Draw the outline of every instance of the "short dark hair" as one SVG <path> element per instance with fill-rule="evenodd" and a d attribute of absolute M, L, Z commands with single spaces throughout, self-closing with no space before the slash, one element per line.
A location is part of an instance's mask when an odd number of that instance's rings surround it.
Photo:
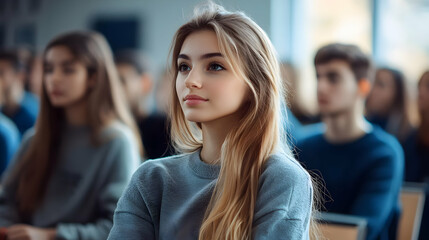
<path fill-rule="evenodd" d="M 17 51 L 13 50 L 0 50 L 0 60 L 6 61 L 10 63 L 15 72 L 19 72 L 23 71 L 25 67 L 23 62 L 21 60 Z"/>
<path fill-rule="evenodd" d="M 145 56 L 141 53 L 135 50 L 121 50 L 115 54 L 115 63 L 118 64 L 125 64 L 133 66 L 139 74 L 143 74 L 149 71 L 149 64 Z"/>
<path fill-rule="evenodd" d="M 363 78 L 370 79 L 371 63 L 370 59 L 358 46 L 349 44 L 334 43 L 325 46 L 319 49 L 316 54 L 314 61 L 314 66 L 327 63 L 334 60 L 340 60 L 344 61 L 348 63 L 357 81 Z"/>

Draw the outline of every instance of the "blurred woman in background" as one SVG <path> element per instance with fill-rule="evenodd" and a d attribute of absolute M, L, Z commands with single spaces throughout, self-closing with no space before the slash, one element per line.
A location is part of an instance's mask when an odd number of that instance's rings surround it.
<path fill-rule="evenodd" d="M 424 181 L 429 182 L 429 71 L 425 71 L 422 75 L 418 83 L 418 110 L 421 121 L 419 127 L 410 134 L 410 136 L 404 144 L 405 164 L 405 181 L 411 181 L 420 182 Z"/>
<path fill-rule="evenodd" d="M 137 129 L 126 104 L 122 88 L 113 61 L 111 51 L 104 37 L 94 32 L 72 32 L 53 39 L 46 48 L 43 57 L 43 86 L 41 98 L 41 110 L 34 131 L 26 135 L 14 163 L 8 171 L 2 184 L 3 188 L 0 192 L 0 225 L 8 240 L 21 239 L 105 239 L 112 225 L 112 218 L 116 203 L 134 171 L 140 162 L 139 151 L 141 144 Z"/>
<path fill-rule="evenodd" d="M 367 99 L 366 106 L 366 111 L 367 119 L 374 124 L 378 125 L 386 131 L 394 136 L 403 144 L 412 129 L 408 107 L 408 103 L 406 81 L 402 73 L 396 69 L 388 68 L 380 68 L 376 71 L 375 80 L 372 89 Z"/>

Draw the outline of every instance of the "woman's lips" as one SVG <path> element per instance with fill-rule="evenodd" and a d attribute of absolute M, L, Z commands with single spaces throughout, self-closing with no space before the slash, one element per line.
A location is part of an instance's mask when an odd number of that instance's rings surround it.
<path fill-rule="evenodd" d="M 184 99 L 184 100 L 186 104 L 186 105 L 190 106 L 194 106 L 202 103 L 208 101 L 208 99 L 206 99 L 197 95 L 187 95 Z"/>

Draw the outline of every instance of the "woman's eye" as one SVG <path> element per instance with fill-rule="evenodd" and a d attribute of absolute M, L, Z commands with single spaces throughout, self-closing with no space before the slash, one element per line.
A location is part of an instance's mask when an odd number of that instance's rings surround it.
<path fill-rule="evenodd" d="M 75 72 L 75 69 L 73 68 L 64 68 L 64 73 L 67 74 L 71 74 Z"/>
<path fill-rule="evenodd" d="M 50 67 L 44 67 L 43 72 L 47 74 L 50 73 L 52 73 L 53 69 Z"/>
<path fill-rule="evenodd" d="M 178 68 L 179 73 L 180 72 L 183 72 L 190 71 L 190 67 L 185 64 L 180 64 Z"/>
<path fill-rule="evenodd" d="M 208 70 L 211 71 L 218 71 L 225 70 L 225 68 L 219 64 L 213 63 L 211 65 L 210 63 Z"/>
<path fill-rule="evenodd" d="M 332 76 L 328 78 L 329 82 L 332 84 L 336 84 L 338 81 L 338 77 L 334 76 Z"/>

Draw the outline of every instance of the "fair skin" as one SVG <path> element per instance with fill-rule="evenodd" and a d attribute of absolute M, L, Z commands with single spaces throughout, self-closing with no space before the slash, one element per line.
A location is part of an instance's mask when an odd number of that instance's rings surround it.
<path fill-rule="evenodd" d="M 55 239 L 56 232 L 55 229 L 51 228 L 52 229 L 46 229 L 38 228 L 28 225 L 21 224 L 17 224 L 12 226 L 8 228 L 7 233 L 7 239 L 10 240 L 51 240 Z"/>
<path fill-rule="evenodd" d="M 177 60 L 179 68 L 176 80 L 176 92 L 186 119 L 190 121 L 200 123 L 201 125 L 203 137 L 203 147 L 201 151 L 201 157 L 204 162 L 211 164 L 219 163 L 221 150 L 221 147 L 227 135 L 234 126 L 232 123 L 237 123 L 240 119 L 240 114 L 239 110 L 245 101 L 248 91 L 248 87 L 244 80 L 236 76 L 220 51 L 215 33 L 207 30 L 203 30 L 189 35 L 184 42 Z"/>
<path fill-rule="evenodd" d="M 371 92 L 368 97 L 367 106 L 369 112 L 384 116 L 388 114 L 393 105 L 395 94 L 396 86 L 392 75 L 389 71 L 381 70 L 377 72 L 373 87 Z"/>
<path fill-rule="evenodd" d="M 147 73 L 140 74 L 135 67 L 129 64 L 123 64 L 121 63 L 116 65 L 121 81 L 123 84 L 131 109 L 134 115 L 138 117 L 143 117 L 147 114 L 147 110 L 145 111 L 140 107 L 141 103 L 142 97 L 147 96 L 150 92 L 152 88 L 152 83 L 151 76 Z"/>
<path fill-rule="evenodd" d="M 63 46 L 56 46 L 49 49 L 46 55 L 44 72 L 45 76 L 43 82 L 52 106 L 64 109 L 66 120 L 70 125 L 80 126 L 87 125 L 88 121 L 87 116 L 87 102 L 86 97 L 88 89 L 95 83 L 88 76 L 86 66 L 75 60 L 69 50 Z M 17 224 L 8 228 L 7 232 L 8 240 L 46 240 L 55 239 L 56 232 L 55 228 L 40 228 L 22 224 Z"/>
<path fill-rule="evenodd" d="M 344 143 L 353 141 L 363 136 L 371 130 L 370 124 L 364 119 L 363 112 L 364 99 L 367 93 L 362 91 L 350 67 L 347 62 L 340 60 L 333 60 L 323 64 L 316 65 L 317 79 L 317 91 L 319 107 L 323 121 L 326 126 L 325 138 L 332 143 Z M 359 81 L 367 81 L 365 78 Z"/>
<path fill-rule="evenodd" d="M 50 101 L 54 107 L 63 108 L 67 119 L 68 123 L 72 125 L 86 125 L 88 121 L 87 116 L 87 94 L 89 90 L 95 83 L 93 79 L 89 77 L 86 67 L 84 64 L 76 60 L 67 47 L 63 46 L 54 46 L 46 54 L 45 76 L 44 83 Z"/>
<path fill-rule="evenodd" d="M 24 95 L 23 83 L 24 75 L 21 73 L 15 70 L 10 62 L 5 60 L 0 60 L 0 80 L 3 86 L 3 90 L 1 93 L 3 96 L 3 110 L 8 116 L 13 116 L 20 106 L 20 103 Z"/>

